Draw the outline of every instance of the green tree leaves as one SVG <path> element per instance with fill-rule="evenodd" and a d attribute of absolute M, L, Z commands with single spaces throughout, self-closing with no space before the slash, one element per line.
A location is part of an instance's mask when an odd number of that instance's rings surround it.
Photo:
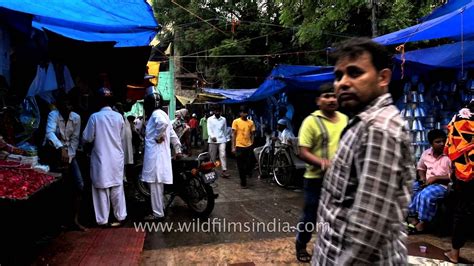
<path fill-rule="evenodd" d="M 372 26 L 376 26 L 379 35 L 395 31 L 416 24 L 417 19 L 427 14 L 435 7 L 441 4 L 441 0 L 394 0 L 390 1 L 386 0 L 153 0 L 153 7 L 157 20 L 164 26 L 160 40 L 164 43 L 173 42 L 175 50 L 183 63 L 184 71 L 197 72 L 207 86 L 217 87 L 252 88 L 260 84 L 275 64 L 326 64 L 326 48 L 339 41 L 352 36 L 372 36 Z M 375 13 L 375 21 L 371 18 Z"/>

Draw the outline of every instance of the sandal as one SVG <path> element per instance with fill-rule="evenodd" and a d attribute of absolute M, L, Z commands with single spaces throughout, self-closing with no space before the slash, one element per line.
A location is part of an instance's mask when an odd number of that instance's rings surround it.
<path fill-rule="evenodd" d="M 308 263 L 310 262 L 312 257 L 306 250 L 307 249 L 298 249 L 296 253 L 297 260 L 304 263 Z"/>

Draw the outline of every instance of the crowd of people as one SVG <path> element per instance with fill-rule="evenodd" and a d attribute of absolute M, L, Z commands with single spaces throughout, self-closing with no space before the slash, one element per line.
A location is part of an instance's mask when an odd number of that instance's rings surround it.
<path fill-rule="evenodd" d="M 391 79 L 390 58 L 386 48 L 366 38 L 354 38 L 341 43 L 332 53 L 335 63 L 333 88 L 327 84 L 321 86 L 316 102 L 320 109 L 306 118 L 299 132 L 300 157 L 308 163 L 304 186 L 305 199 L 301 225 L 313 223 L 329 223 L 331 229 L 319 232 L 312 256 L 307 251 L 305 247 L 312 235 L 301 227 L 296 238 L 296 258 L 302 262 L 311 262 L 315 265 L 375 264 L 388 265 L 408 264 L 406 238 L 406 232 L 417 233 L 422 232 L 435 215 L 439 202 L 448 194 L 448 184 L 454 183 L 454 192 L 458 195 L 455 210 L 452 239 L 452 250 L 444 254 L 450 262 L 458 263 L 460 248 L 464 246 L 469 223 L 473 217 L 473 186 L 472 157 L 474 150 L 472 138 L 474 127 L 474 102 L 459 112 L 448 126 L 448 137 L 442 130 L 432 130 L 427 134 L 431 148 L 425 151 L 416 166 L 411 146 L 411 137 L 387 89 Z M 350 115 L 350 119 L 337 112 L 338 105 Z"/>
<path fill-rule="evenodd" d="M 304 205 L 295 242 L 296 258 L 302 262 L 311 262 L 315 265 L 372 264 L 407 264 L 406 232 L 421 233 L 436 214 L 437 203 L 449 193 L 452 181 L 459 200 L 455 208 L 452 249 L 444 255 L 453 262 L 458 262 L 460 250 L 466 241 L 466 232 L 474 212 L 473 153 L 474 103 L 461 110 L 448 126 L 448 136 L 441 130 L 430 130 L 428 137 L 431 148 L 424 152 L 419 162 L 415 163 L 411 145 L 411 135 L 393 102 L 388 90 L 391 79 L 390 57 L 385 47 L 365 38 L 353 38 L 342 43 L 331 52 L 335 62 L 335 82 L 320 86 L 316 100 L 317 109 L 302 122 L 296 139 L 286 118 L 277 119 L 278 136 L 274 139 L 288 145 L 297 140 L 299 156 L 307 165 L 304 175 Z M 97 224 L 104 226 L 117 226 L 125 220 L 127 215 L 123 185 L 127 165 L 133 164 L 133 136 L 144 127 L 144 154 L 142 180 L 150 184 L 152 213 L 146 220 L 163 221 L 163 185 L 173 183 L 171 164 L 172 146 L 176 157 L 191 153 L 191 148 L 200 142 L 210 154 L 211 160 L 221 162 L 223 178 L 230 178 L 226 146 L 230 142 L 231 152 L 235 153 L 241 189 L 248 188 L 247 180 L 254 169 L 251 162 L 255 145 L 255 123 L 248 118 L 249 108 L 240 106 L 239 117 L 233 120 L 230 128 L 218 105 L 200 119 L 185 109 L 177 110 L 174 121 L 161 109 L 162 101 L 159 94 L 153 93 L 145 97 L 145 119 L 143 126 L 128 121 L 119 103 L 114 110 L 110 91 L 106 88 L 100 90 L 101 110 L 91 115 L 82 134 L 82 142 L 92 144 L 90 176 L 92 180 L 93 205 Z M 66 95 L 57 100 L 57 109 L 49 113 L 45 144 L 53 150 L 58 162 L 69 169 L 77 192 L 75 221 L 80 226 L 77 215 L 84 183 L 75 156 L 79 145 L 81 117 L 73 111 Z M 306 249 L 316 223 L 328 223 L 331 229 L 319 232 L 312 256 Z M 116 222 L 108 222 L 111 205 Z"/>

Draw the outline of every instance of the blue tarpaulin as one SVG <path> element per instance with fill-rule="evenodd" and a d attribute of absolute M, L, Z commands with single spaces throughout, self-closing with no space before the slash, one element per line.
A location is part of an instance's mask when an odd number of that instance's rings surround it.
<path fill-rule="evenodd" d="M 332 67 L 312 66 L 304 66 L 284 65 L 280 65 L 275 67 L 270 74 L 266 79 L 259 87 L 249 98 L 245 99 L 245 101 L 259 101 L 267 98 L 268 97 L 281 92 L 287 89 L 290 89 L 284 81 L 283 78 L 289 78 L 287 77 L 306 75 L 318 74 L 329 71 L 332 71 Z M 230 100 L 225 100 L 224 103 L 235 103 L 240 101 Z"/>
<path fill-rule="evenodd" d="M 330 72 L 325 73 L 309 75 L 305 75 L 292 77 L 287 77 L 283 78 L 284 82 L 288 85 L 287 86 L 292 88 L 292 92 L 294 90 L 318 90 L 320 85 L 321 85 L 327 82 L 332 82 L 334 79 L 334 75 L 331 68 Z"/>
<path fill-rule="evenodd" d="M 422 18 L 421 20 L 424 21 L 430 20 L 447 14 L 457 10 L 458 9 L 474 1 L 472 0 L 450 0 L 450 1 L 436 9 L 428 15 Z"/>
<path fill-rule="evenodd" d="M 474 37 L 474 2 L 472 1 L 469 3 L 454 11 L 444 15 L 404 29 L 388 34 L 374 38 L 374 41 L 384 45 L 390 45 L 403 43 L 444 38 L 448 38 L 456 40 L 460 40 L 462 35 L 466 39 Z"/>
<path fill-rule="evenodd" d="M 423 66 L 430 68 L 434 67 L 439 68 L 461 68 L 462 64 L 466 68 L 473 68 L 474 66 L 474 45 L 474 41 L 464 41 L 463 44 L 460 42 L 429 48 L 412 51 L 405 53 L 405 59 L 408 66 L 416 64 L 418 68 Z M 396 55 L 396 60 L 400 62 L 401 60 L 401 55 Z M 465 53 L 462 55 L 462 50 Z"/>
<path fill-rule="evenodd" d="M 155 21 L 151 7 L 143 0 L 103 0 L 99 1 L 95 0 L 50 0 L 46 1 L 38 0 L 0 0 L 0 7 L 2 8 L 33 15 L 32 26 L 38 29 L 46 29 L 69 38 L 79 40 L 91 42 L 116 42 L 115 47 L 147 46 L 159 30 L 159 24 Z"/>
<path fill-rule="evenodd" d="M 221 89 L 205 88 L 202 90 L 209 93 L 220 94 L 232 100 L 236 100 L 238 101 L 246 99 L 252 95 L 257 89 Z"/>

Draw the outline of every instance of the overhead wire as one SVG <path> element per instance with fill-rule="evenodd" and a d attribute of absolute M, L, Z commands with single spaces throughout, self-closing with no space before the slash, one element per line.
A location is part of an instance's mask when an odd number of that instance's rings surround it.
<path fill-rule="evenodd" d="M 212 27 L 225 35 L 227 35 L 229 34 L 225 32 L 218 28 L 214 25 L 208 22 L 202 18 L 198 15 L 187 9 L 179 4 L 174 1 L 176 0 L 171 0 L 171 2 L 181 8 L 194 16 L 204 22 Z"/>
<path fill-rule="evenodd" d="M 178 56 L 174 56 L 177 58 L 250 58 L 269 57 L 273 57 L 291 55 L 295 55 L 313 53 L 318 53 L 322 51 L 325 51 L 327 49 L 319 49 L 321 50 L 304 51 L 290 52 L 284 53 L 264 54 L 249 54 L 251 55 L 245 54 L 224 55 L 208 55 L 196 56 L 190 55 Z"/>
<path fill-rule="evenodd" d="M 285 30 L 278 31 L 271 33 L 264 34 L 259 36 L 247 39 L 242 40 L 235 42 L 227 44 L 225 44 L 212 48 L 196 52 L 191 53 L 185 56 L 188 56 L 197 54 L 207 52 L 220 48 L 228 46 L 237 44 L 238 43 L 247 42 L 253 40 L 255 40 L 261 38 L 265 38 L 268 36 L 278 34 L 286 31 L 290 29 L 283 29 Z"/>

